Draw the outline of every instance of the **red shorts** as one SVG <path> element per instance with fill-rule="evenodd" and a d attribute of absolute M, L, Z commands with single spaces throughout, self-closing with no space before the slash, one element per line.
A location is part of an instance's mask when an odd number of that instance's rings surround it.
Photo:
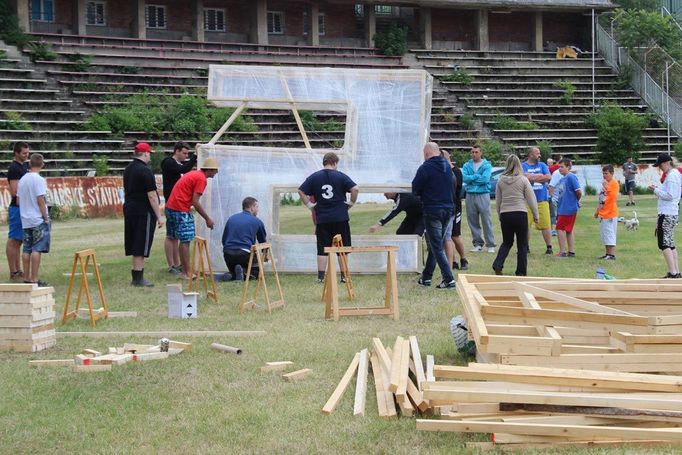
<path fill-rule="evenodd" d="M 571 215 L 558 215 L 557 220 L 556 229 L 564 231 L 570 233 L 572 232 L 574 227 L 577 214 Z"/>

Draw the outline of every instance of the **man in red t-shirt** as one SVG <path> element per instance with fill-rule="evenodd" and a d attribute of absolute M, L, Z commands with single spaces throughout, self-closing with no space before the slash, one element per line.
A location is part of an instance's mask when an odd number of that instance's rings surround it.
<path fill-rule="evenodd" d="M 201 166 L 199 170 L 191 171 L 183 175 L 173 188 L 166 204 L 167 226 L 167 237 L 173 240 L 179 240 L 180 244 L 179 248 L 181 268 L 182 269 L 181 278 L 190 279 L 190 243 L 195 236 L 194 218 L 191 211 L 192 206 L 203 217 L 209 230 L 214 228 L 214 222 L 202 206 L 199 201 L 207 185 L 207 179 L 215 176 L 218 172 L 218 161 L 214 158 L 207 158 Z"/>

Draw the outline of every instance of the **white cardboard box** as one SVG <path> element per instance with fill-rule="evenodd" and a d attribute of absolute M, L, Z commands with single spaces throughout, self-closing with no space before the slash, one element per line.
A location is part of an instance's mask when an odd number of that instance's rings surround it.
<path fill-rule="evenodd" d="M 183 292 L 180 284 L 167 284 L 168 304 L 168 318 L 179 318 L 183 319 L 190 318 L 197 318 L 198 314 L 197 297 L 200 294 L 196 292 Z"/>

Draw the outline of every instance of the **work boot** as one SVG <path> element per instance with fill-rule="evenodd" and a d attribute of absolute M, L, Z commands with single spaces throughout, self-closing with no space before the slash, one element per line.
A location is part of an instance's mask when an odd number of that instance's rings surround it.
<path fill-rule="evenodd" d="M 144 269 L 142 270 L 131 270 L 132 280 L 130 285 L 137 287 L 152 287 L 155 285 L 144 278 Z"/>

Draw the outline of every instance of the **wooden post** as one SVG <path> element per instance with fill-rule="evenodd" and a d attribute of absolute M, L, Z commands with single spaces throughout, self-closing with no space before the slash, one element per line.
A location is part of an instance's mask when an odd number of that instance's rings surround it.
<path fill-rule="evenodd" d="M 78 311 L 80 307 L 82 295 L 84 291 L 88 306 L 91 323 L 94 328 L 96 325 L 96 320 L 108 317 L 108 308 L 104 294 L 96 258 L 96 254 L 94 249 L 87 249 L 75 253 L 72 270 L 68 286 L 62 321 L 63 324 L 69 321 L 77 318 Z M 100 297 L 100 301 L 102 308 L 95 311 L 92 304 L 92 300 L 87 280 L 87 269 L 91 259 Z M 70 312 L 68 310 L 75 280 L 77 267 L 79 268 L 81 278 L 75 310 Z"/>
<path fill-rule="evenodd" d="M 192 257 L 189 282 L 189 291 L 192 292 L 194 288 L 194 282 L 203 281 L 206 298 L 212 298 L 218 305 L 218 300 L 214 276 L 206 242 L 204 238 L 197 236 L 194 241 L 194 247 Z M 209 291 L 209 282 L 210 281 L 212 290 Z M 196 280 L 193 276 L 196 270 Z M 196 288 L 199 288 L 198 283 Z M 208 280 L 206 275 L 209 276 Z M 208 273 L 206 270 L 208 267 Z"/>
<path fill-rule="evenodd" d="M 271 314 L 272 309 L 285 306 L 284 298 L 274 258 L 272 258 L 271 262 L 277 289 L 279 293 L 279 300 L 271 302 L 265 278 L 264 264 L 268 255 L 272 251 L 270 243 L 262 243 L 251 246 L 251 252 L 247 266 L 246 275 L 240 302 L 240 313 L 247 308 L 251 309 L 256 307 L 256 301 L 259 290 L 262 286 L 268 313 Z M 254 257 L 255 257 L 258 264 L 259 269 L 256 286 L 255 286 L 252 299 L 247 301 L 247 297 Z"/>

